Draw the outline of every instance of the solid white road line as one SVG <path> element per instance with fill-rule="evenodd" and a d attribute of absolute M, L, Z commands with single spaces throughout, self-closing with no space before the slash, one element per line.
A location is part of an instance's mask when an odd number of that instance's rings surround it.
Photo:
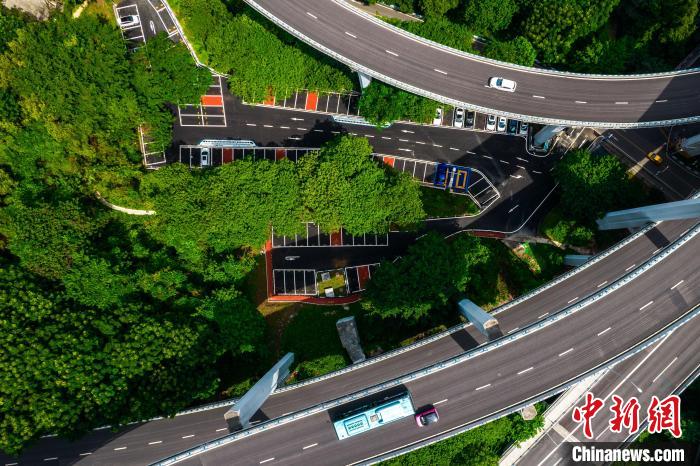
<path fill-rule="evenodd" d="M 508 211 L 508 213 L 510 213 L 517 209 L 519 206 L 519 204 L 515 206 Z"/>
<path fill-rule="evenodd" d="M 447 72 L 437 69 L 435 69 L 433 70 L 441 74 L 446 75 L 447 75 Z"/>
<path fill-rule="evenodd" d="M 611 330 L 611 327 L 609 327 L 604 330 L 598 333 L 597 336 L 600 336 L 604 334 L 610 330 Z"/>
<path fill-rule="evenodd" d="M 684 280 L 681 280 L 672 287 L 669 289 L 673 290 L 684 282 Z"/>
<path fill-rule="evenodd" d="M 519 328 L 520 327 L 516 327 L 512 329 L 507 333 L 509 334 L 514 332 L 518 330 Z"/>
<path fill-rule="evenodd" d="M 677 361 L 678 357 L 674 357 L 674 359 L 657 375 L 652 381 L 652 383 L 656 382 L 657 379 L 673 364 Z"/>
<path fill-rule="evenodd" d="M 306 14 L 314 19 L 318 19 L 318 17 L 311 13 L 310 12 L 306 12 Z"/>
<path fill-rule="evenodd" d="M 114 451 L 124 450 L 128 448 L 125 445 L 124 447 L 120 447 L 114 448 Z"/>
<path fill-rule="evenodd" d="M 536 95 L 532 95 L 533 98 L 544 99 L 546 98 L 544 96 Z"/>
<path fill-rule="evenodd" d="M 433 402 L 433 406 L 438 405 L 444 403 L 448 401 L 448 399 L 443 399 L 441 400 L 434 403 Z"/>
<path fill-rule="evenodd" d="M 394 52 L 389 50 L 385 50 L 386 52 L 387 53 L 393 56 L 399 57 L 398 56 L 398 54 Z"/>
<path fill-rule="evenodd" d="M 259 462 L 259 464 L 263 464 L 274 460 L 276 458 L 272 457 L 267 459 L 266 459 Z"/>
<path fill-rule="evenodd" d="M 489 384 L 484 385 L 475 389 L 475 391 L 477 391 L 487 388 L 491 386 L 490 382 Z"/>
<path fill-rule="evenodd" d="M 537 319 L 542 318 L 548 315 L 550 313 L 548 312 L 547 312 L 543 314 L 538 317 L 539 318 Z"/>
<path fill-rule="evenodd" d="M 654 301 L 649 301 L 648 303 L 644 305 L 640 308 L 639 309 L 640 311 L 644 309 L 654 303 L 652 302 Z"/>
<path fill-rule="evenodd" d="M 570 304 L 578 299 L 579 298 L 578 296 L 568 301 L 567 304 Z"/>
<path fill-rule="evenodd" d="M 349 32 L 345 31 L 345 34 L 353 38 L 357 39 L 357 36 Z"/>
<path fill-rule="evenodd" d="M 558 355 L 560 357 L 565 355 L 573 351 L 574 349 L 573 347 L 563 352 Z"/>
<path fill-rule="evenodd" d="M 148 445 L 154 445 L 162 443 L 162 440 L 157 441 L 149 442 Z"/>
<path fill-rule="evenodd" d="M 530 371 L 534 369 L 534 367 L 532 366 L 528 368 L 518 372 L 517 375 L 521 375 L 522 374 Z"/>
<path fill-rule="evenodd" d="M 314 443 L 303 447 L 302 450 L 304 450 L 314 447 L 318 445 L 318 443 Z"/>
<path fill-rule="evenodd" d="M 194 434 L 191 434 L 183 436 L 180 438 L 184 439 L 194 437 Z"/>

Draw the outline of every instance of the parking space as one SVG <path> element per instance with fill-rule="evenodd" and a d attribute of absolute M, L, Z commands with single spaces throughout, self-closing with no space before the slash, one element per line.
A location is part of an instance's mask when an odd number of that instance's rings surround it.
<path fill-rule="evenodd" d="M 263 105 L 289 109 L 310 111 L 320 113 L 346 115 L 359 115 L 359 94 L 355 92 L 345 93 L 313 91 L 305 90 L 297 90 L 287 96 L 287 93 L 276 95 L 267 95 L 260 103 Z"/>
<path fill-rule="evenodd" d="M 499 198 L 500 194 L 491 181 L 479 170 L 469 167 L 465 167 L 452 164 L 380 154 L 373 154 L 375 159 L 396 169 L 409 174 L 420 183 L 433 188 L 446 190 L 459 195 L 468 195 L 483 210 Z"/>
<path fill-rule="evenodd" d="M 329 234 L 322 232 L 320 227 L 314 223 L 306 223 L 306 234 L 291 236 L 275 235 L 273 226 L 272 237 L 272 248 L 293 247 L 333 247 L 388 246 L 389 243 L 388 234 L 372 234 L 357 236 L 353 236 L 348 234 L 343 230 Z"/>
<path fill-rule="evenodd" d="M 118 6 L 114 3 L 113 8 L 115 16 L 119 25 L 122 36 L 127 46 L 128 50 L 133 51 L 141 47 L 145 44 L 146 39 L 141 18 L 137 4 L 123 4 Z"/>
<path fill-rule="evenodd" d="M 365 290 L 367 283 L 376 269 L 380 265 L 377 263 L 359 266 L 347 267 L 345 270 L 347 289 L 349 293 L 357 293 Z"/>
<path fill-rule="evenodd" d="M 275 269 L 273 272 L 273 284 L 274 294 L 279 295 L 289 295 L 312 296 L 316 296 L 318 293 L 316 277 L 316 270 L 304 269 Z"/>
<path fill-rule="evenodd" d="M 311 148 L 281 147 L 253 147 L 249 148 L 233 147 L 208 147 L 197 145 L 181 145 L 179 148 L 179 162 L 187 165 L 191 168 L 202 168 L 210 166 L 218 166 L 238 160 L 260 160 L 277 161 L 285 159 L 295 162 L 301 157 L 307 153 L 319 149 Z"/>
<path fill-rule="evenodd" d="M 176 22 L 169 8 L 167 8 L 163 2 L 159 0 L 148 0 L 148 3 L 156 14 L 163 29 L 168 35 L 168 37 L 177 39 L 178 41 L 182 39 L 176 26 Z"/>
<path fill-rule="evenodd" d="M 178 114 L 180 126 L 220 127 L 227 127 L 224 98 L 222 76 L 214 76 L 212 85 L 209 86 L 205 95 L 201 96 L 199 103 L 195 104 L 178 105 Z"/>
<path fill-rule="evenodd" d="M 157 144 L 153 142 L 151 137 L 145 132 L 140 125 L 138 129 L 139 135 L 140 148 L 143 158 L 144 166 L 148 169 L 156 169 L 166 164 L 166 156 L 164 148 L 161 144 Z"/>
<path fill-rule="evenodd" d="M 487 123 L 488 115 L 467 109 L 463 109 L 460 116 L 456 108 L 451 108 L 443 111 L 443 117 L 439 126 L 457 129 L 476 130 L 494 132 L 516 136 L 527 136 L 528 128 L 527 123 L 523 126 L 521 121 L 508 119 L 504 131 L 497 131 L 497 124 L 498 117 L 496 114 L 496 125 L 493 129 L 489 129 Z"/>

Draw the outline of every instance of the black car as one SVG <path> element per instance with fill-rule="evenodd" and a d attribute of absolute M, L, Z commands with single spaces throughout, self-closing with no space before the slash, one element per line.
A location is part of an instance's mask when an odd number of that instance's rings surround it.
<path fill-rule="evenodd" d="M 509 119 L 508 122 L 507 129 L 507 133 L 513 135 L 517 133 L 518 129 L 518 121 L 516 120 Z"/>
<path fill-rule="evenodd" d="M 472 127 L 474 126 L 475 112 L 471 111 L 467 111 L 466 116 L 465 123 L 465 127 Z"/>

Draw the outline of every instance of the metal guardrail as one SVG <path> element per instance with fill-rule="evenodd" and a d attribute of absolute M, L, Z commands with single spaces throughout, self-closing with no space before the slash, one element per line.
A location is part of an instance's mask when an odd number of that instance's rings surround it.
<path fill-rule="evenodd" d="M 476 105 L 431 92 L 403 82 L 366 67 L 330 49 L 283 22 L 269 12 L 254 0 L 244 0 L 247 4 L 281 28 L 312 47 L 325 54 L 348 66 L 353 70 L 367 75 L 406 91 L 457 107 L 466 107 L 484 113 L 493 113 L 511 118 L 528 121 L 533 123 L 561 125 L 583 127 L 596 127 L 616 129 L 654 127 L 678 125 L 700 121 L 700 115 L 689 117 L 658 121 L 621 123 L 598 121 L 588 121 L 557 119 L 504 111 Z M 471 58 L 485 61 L 502 66 L 514 68 L 521 68 L 528 71 L 540 73 L 554 73 L 567 75 L 567 73 L 523 67 L 472 55 L 452 49 L 441 44 L 433 43 L 437 47 L 444 48 L 457 55 L 462 54 Z M 689 70 L 668 72 L 672 74 L 684 74 L 700 72 L 700 68 Z M 656 76 L 654 75 L 632 75 L 632 79 L 641 79 Z M 592 79 L 610 79 L 614 76 L 592 75 Z M 382 21 L 358 10 L 357 14 L 363 15 L 374 21 Z M 383 22 L 382 26 L 396 28 Z M 410 34 L 400 29 L 395 28 L 403 34 Z M 353 8 L 348 5 L 342 5 L 346 8 Z M 425 43 L 426 39 L 418 38 Z M 659 76 L 667 75 L 662 72 Z"/>
<path fill-rule="evenodd" d="M 259 424 L 255 427 L 208 442 L 152 464 L 166 466 L 264 431 L 307 417 L 396 386 L 405 384 L 457 365 L 510 343 L 542 329 L 594 303 L 637 278 L 663 260 L 700 233 L 700 224 L 696 224 L 688 232 L 668 246 L 660 253 L 647 260 L 641 265 L 593 295 L 554 314 L 544 320 L 532 323 L 519 330 L 499 339 L 443 361 L 357 392 L 329 401 Z M 455 435 L 516 411 L 527 405 L 547 398 L 562 391 L 575 383 L 604 369 L 640 351 L 700 313 L 700 304 L 638 344 L 579 375 L 557 386 L 535 395 L 519 403 L 509 406 L 456 429 L 443 438 Z M 441 440 L 443 436 L 425 440 L 421 446 Z M 391 454 L 372 460 L 369 464 L 398 455 Z M 413 449 L 420 447 L 412 445 Z"/>

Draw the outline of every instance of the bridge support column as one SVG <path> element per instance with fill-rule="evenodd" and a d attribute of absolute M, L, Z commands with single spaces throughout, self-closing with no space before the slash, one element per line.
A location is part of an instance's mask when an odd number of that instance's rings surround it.
<path fill-rule="evenodd" d="M 228 424 L 231 431 L 241 430 L 248 427 L 250 419 L 260 408 L 273 391 L 280 385 L 281 385 L 289 374 L 289 369 L 294 359 L 294 353 L 288 353 L 279 361 L 242 397 L 225 413 L 224 417 Z"/>
<path fill-rule="evenodd" d="M 519 411 L 522 417 L 525 421 L 529 421 L 533 419 L 537 416 L 537 411 L 534 403 L 523 408 Z"/>
<path fill-rule="evenodd" d="M 591 255 L 565 255 L 564 260 L 564 265 L 570 266 L 577 267 L 584 264 L 590 259 Z"/>
<path fill-rule="evenodd" d="M 533 140 L 533 145 L 538 148 L 542 148 L 547 149 L 546 145 L 548 144 L 551 139 L 566 128 L 565 126 L 546 125 L 536 133 Z"/>
<path fill-rule="evenodd" d="M 342 344 L 354 364 L 364 361 L 366 357 L 362 349 L 356 323 L 355 316 L 350 316 L 345 318 L 339 319 L 336 323 L 337 330 Z"/>
<path fill-rule="evenodd" d="M 607 213 L 603 219 L 597 220 L 599 229 L 604 230 L 638 227 L 654 221 L 675 220 L 694 218 L 700 217 L 700 198 L 686 200 L 653 205 L 637 208 L 618 211 Z"/>
<path fill-rule="evenodd" d="M 459 312 L 483 334 L 487 337 L 490 341 L 503 336 L 498 323 L 496 319 L 470 300 L 465 298 L 458 302 Z"/>
<path fill-rule="evenodd" d="M 361 88 L 364 89 L 369 86 L 372 80 L 372 77 L 363 73 L 358 71 L 357 73 L 359 78 Z"/>

